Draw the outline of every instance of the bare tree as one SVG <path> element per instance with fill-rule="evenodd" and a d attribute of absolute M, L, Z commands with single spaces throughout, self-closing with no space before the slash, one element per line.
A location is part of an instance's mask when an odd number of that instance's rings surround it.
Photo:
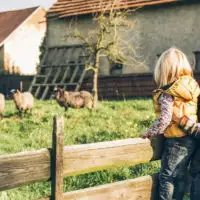
<path fill-rule="evenodd" d="M 135 11 L 126 9 L 119 10 L 120 0 L 110 0 L 105 3 L 105 1 L 101 1 L 98 7 L 100 11 L 95 13 L 93 17 L 93 21 L 95 22 L 96 26 L 93 30 L 89 31 L 87 36 L 82 33 L 78 28 L 67 28 L 73 30 L 69 33 L 65 35 L 77 38 L 83 43 L 87 45 L 90 52 L 93 58 L 93 62 L 86 62 L 86 70 L 93 70 L 93 92 L 94 100 L 93 107 L 96 107 L 98 99 L 98 80 L 100 65 L 100 57 L 102 54 L 107 56 L 110 62 L 115 63 L 126 65 L 132 65 L 137 62 L 135 48 L 133 45 L 132 38 L 127 40 L 125 37 L 126 34 L 135 28 L 135 21 L 128 19 L 128 16 Z M 75 22 L 71 22 L 72 25 Z"/>

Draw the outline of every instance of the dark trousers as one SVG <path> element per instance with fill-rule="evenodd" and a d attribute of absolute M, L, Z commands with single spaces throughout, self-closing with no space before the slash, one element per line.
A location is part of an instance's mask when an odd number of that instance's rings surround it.
<path fill-rule="evenodd" d="M 200 200 L 200 173 L 198 173 L 192 180 L 190 195 L 190 200 Z"/>
<path fill-rule="evenodd" d="M 159 176 L 159 200 L 182 200 L 184 195 L 185 185 L 186 171 L 191 158 L 196 146 L 196 144 L 193 138 L 188 136 L 184 136 L 186 137 L 178 138 L 167 138 L 164 145 L 164 151 L 161 162 L 161 168 Z"/>
<path fill-rule="evenodd" d="M 192 181 L 190 195 L 190 199 L 193 200 L 200 200 L 200 140 L 199 137 L 196 141 L 197 143 L 197 147 L 190 166 L 190 173 L 193 178 Z"/>

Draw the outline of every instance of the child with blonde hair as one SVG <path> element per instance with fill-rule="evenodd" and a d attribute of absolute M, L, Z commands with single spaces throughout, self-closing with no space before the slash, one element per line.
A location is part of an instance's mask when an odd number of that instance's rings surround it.
<path fill-rule="evenodd" d="M 185 182 L 185 173 L 190 160 L 195 148 L 195 142 L 193 138 L 186 135 L 173 118 L 175 116 L 181 119 L 184 115 L 196 122 L 197 120 L 197 98 L 199 95 L 199 88 L 198 84 L 194 79 L 192 69 L 185 54 L 177 48 L 171 48 L 161 54 L 156 64 L 154 72 L 154 78 L 158 88 L 153 93 L 153 100 L 155 112 L 158 118 L 150 128 L 141 134 L 141 138 L 150 138 L 153 136 L 160 134 L 164 134 L 165 139 L 164 150 L 161 161 L 161 168 L 159 176 L 159 200 L 182 200 L 184 196 Z"/>

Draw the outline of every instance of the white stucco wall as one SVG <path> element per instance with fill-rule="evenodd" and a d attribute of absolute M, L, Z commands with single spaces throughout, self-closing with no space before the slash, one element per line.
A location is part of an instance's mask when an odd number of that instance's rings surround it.
<path fill-rule="evenodd" d="M 41 8 L 39 8 L 30 17 L 18 28 L 11 34 L 5 42 L 4 45 L 4 63 L 5 61 L 4 66 L 5 70 L 12 74 L 13 73 L 18 73 L 26 75 L 36 74 L 36 67 L 39 62 L 39 57 L 40 53 L 39 48 L 44 37 L 46 30 L 46 24 L 44 16 L 45 16 L 45 10 Z"/>

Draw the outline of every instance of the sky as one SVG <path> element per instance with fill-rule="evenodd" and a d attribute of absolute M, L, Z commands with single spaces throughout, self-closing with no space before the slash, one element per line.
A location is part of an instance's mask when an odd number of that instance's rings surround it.
<path fill-rule="evenodd" d="M 21 9 L 31 7 L 40 6 L 46 9 L 47 9 L 54 4 L 57 0 L 0 0 L 0 11 L 13 10 L 17 9 Z"/>

